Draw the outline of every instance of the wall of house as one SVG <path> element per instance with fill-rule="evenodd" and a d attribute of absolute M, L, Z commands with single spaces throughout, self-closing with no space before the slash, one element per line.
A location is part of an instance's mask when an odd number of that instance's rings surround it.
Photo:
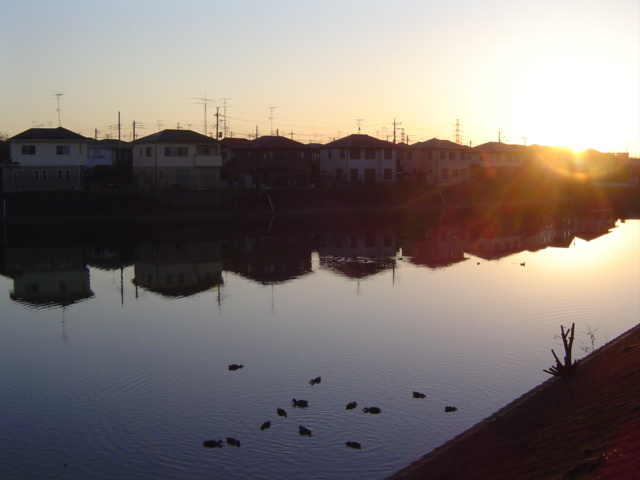
<path fill-rule="evenodd" d="M 208 189 L 220 187 L 220 167 L 198 167 L 154 166 L 134 166 L 133 171 L 135 182 L 138 188 L 142 190 L 196 189 Z"/>
<path fill-rule="evenodd" d="M 6 191 L 39 191 L 62 190 L 80 190 L 85 188 L 85 166 L 74 166 L 70 167 L 60 166 L 52 167 L 13 165 L 8 166 L 3 166 L 2 187 Z"/>
<path fill-rule="evenodd" d="M 73 142 L 57 141 L 53 142 L 29 141 L 10 141 L 11 159 L 13 163 L 17 163 L 21 166 L 82 166 L 86 165 L 88 153 L 87 142 Z M 22 146 L 29 147 L 34 147 L 33 154 L 24 154 Z"/>
<path fill-rule="evenodd" d="M 396 181 L 396 152 L 392 149 L 367 149 L 354 147 L 355 148 L 329 148 L 320 150 L 320 171 L 324 173 L 325 179 L 338 183 L 350 183 L 373 182 L 383 183 Z M 385 154 L 385 150 L 390 152 Z"/>

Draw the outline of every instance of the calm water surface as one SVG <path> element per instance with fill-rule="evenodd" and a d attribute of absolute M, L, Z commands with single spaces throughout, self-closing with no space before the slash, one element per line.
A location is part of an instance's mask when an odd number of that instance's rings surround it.
<path fill-rule="evenodd" d="M 576 357 L 581 357 L 637 324 L 640 318 L 640 222 L 604 213 L 586 215 L 566 214 L 528 216 L 525 220 L 438 217 L 430 222 L 367 226 L 364 221 L 346 222 L 332 231 L 321 227 L 279 232 L 277 218 L 249 232 L 226 229 L 224 235 L 200 235 L 174 230 L 130 239 L 125 231 L 93 242 L 49 242 L 46 234 L 26 243 L 8 231 L 0 279 L 0 457 L 0 478 L 7 479 L 156 479 L 213 478 L 236 479 L 381 479 L 470 427 L 548 378 L 542 370 L 552 365 L 551 347 L 560 352 L 559 326 L 576 322 Z M 203 440 L 238 438 L 242 447 L 203 448 Z M 291 407 L 292 397 L 310 401 L 307 409 Z M 360 409 L 373 406 L 383 409 L 380 415 L 366 414 Z M 312 437 L 298 435 L 299 424 L 312 430 Z M 362 450 L 346 448 L 345 441 L 361 442 Z M 413 390 L 426 393 L 425 399 L 412 399 Z M 288 410 L 287 418 L 277 417 L 276 407 Z M 244 364 L 241 370 L 229 371 L 228 364 Z M 344 409 L 351 400 L 359 403 L 355 410 Z M 309 380 L 319 375 L 322 383 L 310 386 Z M 271 421 L 271 429 L 259 430 L 264 421 Z M 448 404 L 459 410 L 445 414 Z"/>

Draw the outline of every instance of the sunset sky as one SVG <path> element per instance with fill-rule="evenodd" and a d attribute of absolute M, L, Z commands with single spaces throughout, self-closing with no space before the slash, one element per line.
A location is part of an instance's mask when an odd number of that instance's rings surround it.
<path fill-rule="evenodd" d="M 214 132 L 216 107 L 222 116 L 226 99 L 227 132 L 235 137 L 279 132 L 300 141 L 322 143 L 356 132 L 392 139 L 394 118 L 398 122 L 397 137 L 413 143 L 434 137 L 454 140 L 458 118 L 461 143 L 475 145 L 496 140 L 518 144 L 564 145 L 580 150 L 587 148 L 640 155 L 640 3 L 636 0 L 460 0 L 438 1 L 416 0 L 185 0 L 111 0 L 0 0 L 0 133 L 12 136 L 34 126 L 58 126 L 57 99 L 62 126 L 84 135 L 117 138 L 118 111 L 121 115 L 123 140 L 131 140 L 132 123 L 136 120 L 138 138 L 164 128 L 189 128 L 204 133 L 204 98 L 210 99 L 207 111 L 208 132 Z"/>

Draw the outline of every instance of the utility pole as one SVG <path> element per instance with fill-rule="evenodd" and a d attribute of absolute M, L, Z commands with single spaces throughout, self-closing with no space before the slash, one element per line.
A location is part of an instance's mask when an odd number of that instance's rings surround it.
<path fill-rule="evenodd" d="M 396 132 L 396 127 L 402 124 L 400 123 L 402 122 L 396 122 L 396 120 L 394 117 L 393 124 L 393 141 L 394 145 L 397 141 Z"/>
<path fill-rule="evenodd" d="M 215 113 L 216 119 L 216 139 L 219 139 L 219 108 L 221 107 L 216 107 L 216 115 Z"/>
<path fill-rule="evenodd" d="M 527 137 L 522 137 L 524 142 L 524 146 L 528 145 L 527 144 Z"/>
<path fill-rule="evenodd" d="M 504 132 L 499 129 L 497 133 L 498 133 L 498 142 L 501 143 L 501 134 L 504 133 L 506 132 Z"/>
<path fill-rule="evenodd" d="M 58 127 L 61 127 L 61 120 L 60 111 L 61 113 L 60 104 L 60 97 L 64 96 L 62 95 L 64 94 L 60 92 L 56 92 L 51 95 L 53 95 L 57 97 L 57 107 L 58 123 Z"/>
<path fill-rule="evenodd" d="M 204 134 L 206 137 L 208 133 L 207 126 L 207 106 L 211 103 L 211 99 L 207 99 L 206 92 L 204 98 L 200 98 L 196 97 L 193 99 L 200 100 L 202 101 L 197 103 L 202 104 L 204 105 Z"/>
<path fill-rule="evenodd" d="M 137 140 L 136 139 L 136 122 L 134 119 L 133 124 L 133 141 Z"/>

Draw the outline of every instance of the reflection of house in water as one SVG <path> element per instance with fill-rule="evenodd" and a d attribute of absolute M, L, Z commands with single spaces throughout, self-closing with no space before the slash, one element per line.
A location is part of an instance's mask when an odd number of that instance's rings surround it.
<path fill-rule="evenodd" d="M 614 229 L 617 218 L 612 210 L 605 210 L 601 211 L 589 212 L 582 216 L 578 217 L 575 232 L 575 236 L 586 241 L 590 241 L 606 234 L 613 228 Z"/>
<path fill-rule="evenodd" d="M 229 249 L 225 256 L 225 269 L 247 278 L 263 284 L 279 283 L 288 281 L 311 273 L 311 248 L 308 238 L 292 237 L 264 237 L 260 238 L 246 237 L 230 241 L 228 245 Z"/>
<path fill-rule="evenodd" d="M 318 239 L 317 248 L 320 259 L 320 266 L 325 269 L 335 271 L 350 278 L 362 278 L 374 275 L 382 271 L 394 268 L 396 263 L 397 246 L 396 235 L 389 233 L 382 233 L 361 235 L 342 233 L 327 235 Z"/>
<path fill-rule="evenodd" d="M 424 236 L 416 238 L 410 238 L 403 242 L 403 255 L 410 257 L 410 262 L 416 265 L 423 265 L 432 268 L 439 268 L 449 266 L 467 259 L 464 255 L 466 243 L 466 228 L 459 224 L 446 224 L 427 228 Z"/>
<path fill-rule="evenodd" d="M 469 228 L 469 237 L 466 245 L 466 252 L 477 257 L 487 260 L 496 260 L 519 252 L 523 250 L 521 236 L 518 232 L 510 231 L 493 224 L 480 224 Z"/>
<path fill-rule="evenodd" d="M 221 250 L 219 242 L 206 242 L 181 245 L 139 245 L 138 254 L 134 264 L 134 277 L 133 281 L 135 285 L 168 297 L 179 297 L 188 296 L 211 289 L 222 284 L 222 269 Z"/>
<path fill-rule="evenodd" d="M 14 290 L 9 294 L 12 300 L 32 307 L 46 307 L 67 306 L 91 297 L 94 295 L 90 288 L 90 277 L 81 248 L 18 248 L 8 247 L 4 253 L 4 263 L 6 275 L 14 280 Z"/>

